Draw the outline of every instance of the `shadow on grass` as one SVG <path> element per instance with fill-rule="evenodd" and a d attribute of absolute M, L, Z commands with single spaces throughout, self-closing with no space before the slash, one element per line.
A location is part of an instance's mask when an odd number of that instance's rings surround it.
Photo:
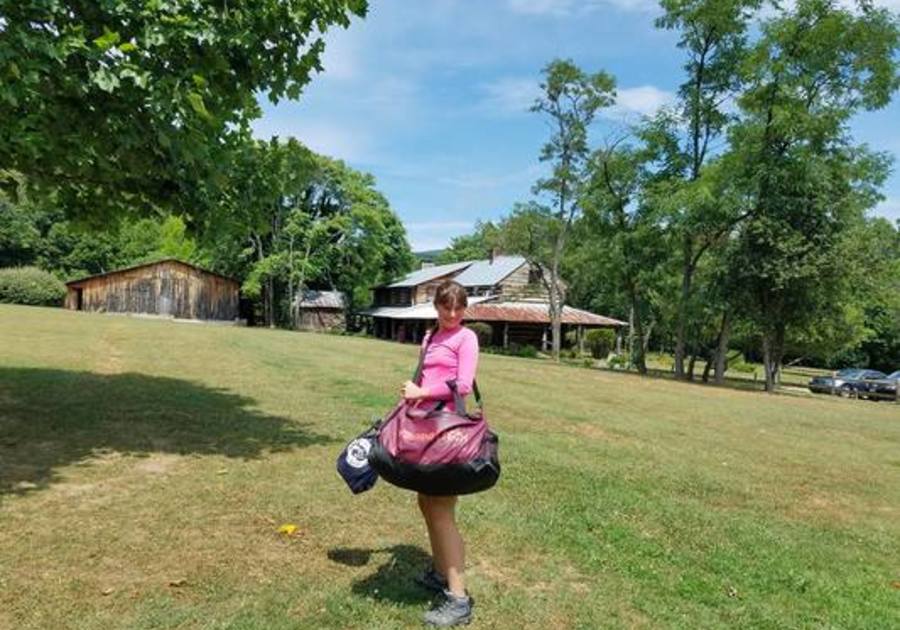
<path fill-rule="evenodd" d="M 358 596 L 404 604 L 420 604 L 430 601 L 433 594 L 414 582 L 415 576 L 423 570 L 430 560 L 430 555 L 417 546 L 409 545 L 397 545 L 387 548 L 379 549 L 337 548 L 329 550 L 327 555 L 330 560 L 349 566 L 357 567 L 366 566 L 374 555 L 382 556 L 387 555 L 387 559 L 379 566 L 375 573 L 355 582 L 352 587 L 352 592 Z"/>
<path fill-rule="evenodd" d="M 254 399 L 188 381 L 131 373 L 111 375 L 48 369 L 0 368 L 0 499 L 7 494 L 22 494 L 50 486 L 57 478 L 56 469 L 108 452 L 136 455 L 160 453 L 209 455 L 214 454 L 247 459 L 257 458 L 266 452 L 291 450 L 311 445 L 336 442 L 333 438 L 308 431 L 303 424 L 256 411 Z"/>

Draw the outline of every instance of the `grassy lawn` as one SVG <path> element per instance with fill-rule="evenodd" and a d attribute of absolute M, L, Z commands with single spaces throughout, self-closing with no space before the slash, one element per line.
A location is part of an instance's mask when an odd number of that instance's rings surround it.
<path fill-rule="evenodd" d="M 353 498 L 333 469 L 343 443 L 389 406 L 414 365 L 416 348 L 367 339 L 188 324 L 0 305 L 0 628 L 62 629 L 157 628 L 416 628 L 429 597 L 409 580 L 427 559 L 427 538 L 412 495 L 381 482 L 371 492 Z M 484 354 L 479 375 L 490 420 L 500 435 L 504 474 L 495 490 L 461 500 L 461 524 L 468 544 L 470 589 L 477 600 L 475 628 L 900 628 L 900 405 L 816 397 L 774 396 Z M 289 538 L 276 530 L 287 522 L 300 528 Z"/>

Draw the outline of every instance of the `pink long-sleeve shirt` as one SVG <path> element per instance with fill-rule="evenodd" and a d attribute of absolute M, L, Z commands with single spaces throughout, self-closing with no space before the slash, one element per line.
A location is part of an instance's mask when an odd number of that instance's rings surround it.
<path fill-rule="evenodd" d="M 427 348 L 423 364 L 421 386 L 429 390 L 428 400 L 441 400 L 448 401 L 446 406 L 447 410 L 455 410 L 452 391 L 445 381 L 456 379 L 458 392 L 464 397 L 471 393 L 476 372 L 479 352 L 478 339 L 475 333 L 467 328 L 461 326 L 449 331 L 439 330 L 433 334 L 433 339 L 429 344 L 427 335 L 421 346 Z"/>

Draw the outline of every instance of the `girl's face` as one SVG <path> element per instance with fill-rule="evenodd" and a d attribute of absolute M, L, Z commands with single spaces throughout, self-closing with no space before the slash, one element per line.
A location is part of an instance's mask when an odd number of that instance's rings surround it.
<path fill-rule="evenodd" d="M 460 325 L 465 313 L 465 307 L 452 304 L 448 305 L 438 304 L 436 306 L 438 317 L 439 326 L 444 329 L 452 329 Z"/>

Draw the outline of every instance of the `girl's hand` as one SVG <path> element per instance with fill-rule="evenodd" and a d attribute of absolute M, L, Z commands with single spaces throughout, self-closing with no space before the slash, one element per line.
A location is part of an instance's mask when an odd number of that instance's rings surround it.
<path fill-rule="evenodd" d="M 409 400 L 419 400 L 428 396 L 428 390 L 417 385 L 411 381 L 406 381 L 401 388 L 401 393 L 404 399 Z"/>

